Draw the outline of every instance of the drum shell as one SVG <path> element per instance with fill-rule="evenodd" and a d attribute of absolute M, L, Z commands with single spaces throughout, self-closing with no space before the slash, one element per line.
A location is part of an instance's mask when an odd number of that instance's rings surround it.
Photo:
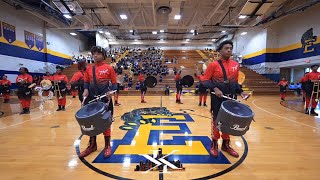
<path fill-rule="evenodd" d="M 84 106 L 79 110 L 76 112 L 75 117 L 77 120 L 79 124 L 82 134 L 90 136 L 95 136 L 100 134 L 104 132 L 111 126 L 112 122 L 112 118 L 111 111 L 107 111 L 107 106 L 105 103 L 101 102 L 93 102 L 95 103 L 91 103 Z"/>
<path fill-rule="evenodd" d="M 241 136 L 245 134 L 249 129 L 249 127 L 254 117 L 254 114 L 252 110 L 247 105 L 239 103 L 239 102 L 229 100 L 227 101 L 222 102 L 218 115 L 215 121 L 216 124 L 218 128 L 223 133 L 235 136 Z M 240 107 L 242 114 L 237 113 L 239 114 L 233 112 L 229 109 L 227 107 Z"/>

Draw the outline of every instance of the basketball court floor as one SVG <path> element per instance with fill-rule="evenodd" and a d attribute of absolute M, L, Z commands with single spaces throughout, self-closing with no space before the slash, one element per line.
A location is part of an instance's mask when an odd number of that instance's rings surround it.
<path fill-rule="evenodd" d="M 145 104 L 139 104 L 139 96 L 120 96 L 121 106 L 115 108 L 115 121 L 112 125 L 112 147 L 113 155 L 108 159 L 104 159 L 101 153 L 104 147 L 103 136 L 98 136 L 98 150 L 84 159 L 78 159 L 78 153 L 86 148 L 88 141 L 88 137 L 82 136 L 79 126 L 74 116 L 80 108 L 80 103 L 78 99 L 68 98 L 66 112 L 56 112 L 56 100 L 46 102 L 40 107 L 33 108 L 30 115 L 20 115 L 16 114 L 0 117 L 0 179 L 100 179 L 206 179 L 212 178 L 233 179 L 319 179 L 320 156 L 316 153 L 320 152 L 320 119 L 285 107 L 281 105 L 278 96 L 252 96 L 245 104 L 249 105 L 255 114 L 255 122 L 251 123 L 250 130 L 242 137 L 231 137 L 232 147 L 239 152 L 240 158 L 234 158 L 223 152 L 220 153 L 218 158 L 214 158 L 208 153 L 211 143 L 210 118 L 209 107 L 198 106 L 198 96 L 183 96 L 181 105 L 174 103 L 174 96 L 161 97 L 157 96 L 147 96 Z M 157 150 L 161 147 L 164 154 L 170 154 L 169 160 L 180 160 L 185 169 L 178 171 L 168 171 L 168 173 L 160 173 L 156 171 L 143 172 L 134 170 L 141 160 L 146 161 L 145 155 L 152 155 L 152 150 Z M 150 121 L 141 121 L 134 126 L 127 123 L 121 119 L 121 116 L 137 108 L 165 107 L 173 116 L 168 116 L 156 113 L 140 115 L 145 119 Z M 18 111 L 14 101 L 8 105 L 1 104 L 1 109 Z"/>

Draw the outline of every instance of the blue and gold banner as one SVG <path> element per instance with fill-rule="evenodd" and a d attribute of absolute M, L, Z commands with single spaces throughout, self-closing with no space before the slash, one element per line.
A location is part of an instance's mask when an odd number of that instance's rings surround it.
<path fill-rule="evenodd" d="M 3 35 L 4 37 L 10 44 L 14 42 L 15 40 L 16 42 L 16 35 L 15 26 L 2 22 L 4 23 L 2 23 L 3 27 Z"/>
<path fill-rule="evenodd" d="M 36 33 L 35 38 L 36 42 L 36 46 L 39 51 L 42 51 L 44 47 L 43 36 L 41 35 L 37 35 Z"/>
<path fill-rule="evenodd" d="M 35 43 L 35 34 L 32 33 L 27 31 L 24 31 L 25 41 L 26 45 L 30 48 L 28 49 L 32 49 L 34 47 Z"/>

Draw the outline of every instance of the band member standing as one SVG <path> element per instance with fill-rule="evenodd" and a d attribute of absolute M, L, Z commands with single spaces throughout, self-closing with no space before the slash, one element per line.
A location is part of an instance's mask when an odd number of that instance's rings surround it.
<path fill-rule="evenodd" d="M 87 68 L 84 77 L 84 90 L 83 97 L 88 97 L 88 101 L 93 100 L 95 96 L 100 95 L 106 94 L 109 90 L 116 90 L 117 83 L 116 80 L 116 74 L 112 66 L 109 65 L 104 62 L 106 53 L 104 49 L 98 46 L 94 46 L 91 50 L 92 55 L 94 59 L 95 63 Z M 111 138 L 111 129 L 109 128 L 103 133 L 105 141 L 105 146 L 103 154 L 105 158 L 111 157 L 112 153 L 110 142 Z M 96 136 L 92 136 L 89 141 L 89 145 L 84 151 L 80 153 L 79 157 L 82 158 L 87 156 L 93 152 L 97 150 Z M 113 116 L 113 104 L 111 96 L 107 98 L 102 98 L 102 102 L 108 103 L 108 110 L 110 110 Z"/>
<path fill-rule="evenodd" d="M 199 106 L 201 106 L 202 104 L 202 100 L 203 98 L 203 106 L 207 106 L 206 103 L 207 95 L 208 91 L 207 93 L 207 89 L 201 82 L 199 85 Z M 201 72 L 201 73 L 202 76 L 196 74 L 195 75 L 196 78 L 200 81 L 201 81 L 201 77 L 203 76 L 203 72 Z"/>
<path fill-rule="evenodd" d="M 302 81 L 305 82 L 306 101 L 306 106 L 305 113 L 308 114 L 309 114 L 310 103 L 311 100 L 311 108 L 310 114 L 317 116 L 319 115 L 315 112 L 316 105 L 317 107 L 316 95 L 314 95 L 312 96 L 312 93 L 313 91 L 316 92 L 320 90 L 317 88 L 314 89 L 313 86 L 314 86 L 314 82 L 311 81 L 319 81 L 320 79 L 320 73 L 318 72 L 317 71 L 319 67 L 319 65 L 312 65 L 311 68 L 312 71 L 310 73 L 306 74 Z M 312 101 L 311 99 L 311 95 L 312 97 Z"/>
<path fill-rule="evenodd" d="M 56 69 L 56 73 L 53 77 L 52 80 L 54 81 L 55 89 L 57 90 L 56 93 L 58 103 L 58 107 L 57 111 L 65 111 L 66 102 L 67 88 L 68 79 L 67 76 L 62 73 L 64 68 L 60 66 L 57 66 Z"/>
<path fill-rule="evenodd" d="M 181 71 L 179 71 L 175 76 L 176 87 L 177 91 L 176 94 L 177 92 L 176 97 L 176 103 L 180 104 L 184 104 L 181 102 L 180 96 L 181 97 L 182 90 L 182 86 L 181 79 L 182 81 L 181 76 Z"/>
<path fill-rule="evenodd" d="M 43 80 L 48 80 L 52 81 L 52 77 L 49 72 L 46 72 L 46 75 L 43 76 Z"/>
<path fill-rule="evenodd" d="M 218 157 L 218 140 L 220 137 L 220 133 L 216 126 L 215 120 L 217 116 L 222 102 L 226 100 L 222 97 L 225 95 L 231 97 L 235 97 L 235 94 L 240 94 L 243 98 L 247 96 L 243 91 L 238 83 L 239 65 L 236 61 L 234 61 L 230 58 L 232 54 L 233 46 L 232 41 L 223 41 L 217 49 L 221 55 L 220 60 L 211 62 L 207 68 L 202 80 L 202 83 L 208 88 L 212 90 L 216 94 L 211 94 L 211 101 L 212 123 L 212 146 L 210 152 L 214 157 Z M 234 157 L 239 157 L 238 153 L 230 146 L 230 135 L 222 133 L 222 138 L 223 140 L 221 149 L 229 154 Z"/>
<path fill-rule="evenodd" d="M 75 73 L 72 77 L 70 81 L 72 88 L 78 91 L 78 94 L 80 102 L 83 102 L 84 83 L 84 74 L 86 70 L 87 66 L 87 63 L 85 61 L 82 61 L 78 62 L 78 69 L 79 71 Z"/>
<path fill-rule="evenodd" d="M 0 81 L 0 85 L 2 89 L 4 99 L 4 103 L 8 103 L 10 98 L 10 91 L 11 81 L 7 79 L 7 77 L 8 76 L 4 75 L 2 80 Z"/>
<path fill-rule="evenodd" d="M 30 112 L 30 108 L 32 93 L 32 89 L 30 88 L 29 87 L 33 81 L 32 76 L 28 74 L 29 72 L 27 68 L 23 67 L 22 66 L 19 70 L 21 74 L 17 76 L 16 81 L 17 86 L 18 84 L 18 92 L 17 94 L 21 104 L 23 111 L 19 114 L 29 114 Z"/>
<path fill-rule="evenodd" d="M 278 85 L 280 88 L 280 97 L 282 101 L 285 101 L 286 94 L 286 90 L 289 84 L 288 81 L 285 80 L 285 78 L 281 78 L 283 79 L 278 83 Z"/>
<path fill-rule="evenodd" d="M 304 76 L 299 80 L 299 83 L 301 83 L 301 86 L 303 98 L 303 102 L 305 102 L 306 98 L 306 93 L 305 89 L 306 85 L 306 82 L 304 82 L 305 75 L 309 73 L 310 72 L 305 72 Z"/>
<path fill-rule="evenodd" d="M 145 79 L 142 73 L 140 73 L 138 79 L 138 80 L 140 83 L 141 98 L 141 103 L 146 103 L 146 101 L 144 99 L 145 94 L 147 91 L 147 87 L 145 83 Z"/>

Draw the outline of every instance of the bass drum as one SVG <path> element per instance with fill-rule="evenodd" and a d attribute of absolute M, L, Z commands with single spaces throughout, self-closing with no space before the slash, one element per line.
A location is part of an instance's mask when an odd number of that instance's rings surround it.
<path fill-rule="evenodd" d="M 215 122 L 217 123 L 217 127 L 221 132 L 235 136 L 241 136 L 245 134 L 249 129 L 249 127 L 254 117 L 254 113 L 250 108 L 249 106 L 240 103 L 235 101 L 228 100 L 223 102 L 222 103 Z"/>
<path fill-rule="evenodd" d="M 112 123 L 112 118 L 111 111 L 107 111 L 107 107 L 106 103 L 100 102 L 101 101 L 97 102 L 90 103 L 84 106 L 79 110 L 76 112 L 75 117 L 77 120 L 79 125 L 82 132 L 82 134 L 90 136 L 95 136 L 100 134 L 107 130 L 111 125 Z"/>

